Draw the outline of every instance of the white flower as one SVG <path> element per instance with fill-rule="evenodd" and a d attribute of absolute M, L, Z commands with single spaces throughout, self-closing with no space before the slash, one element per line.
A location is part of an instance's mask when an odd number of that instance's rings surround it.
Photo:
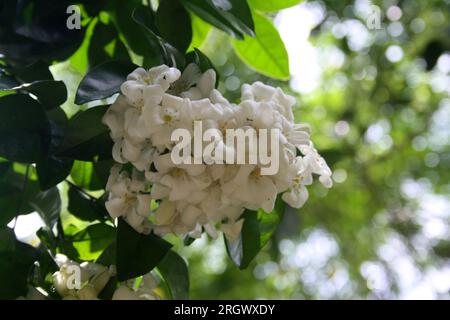
<path fill-rule="evenodd" d="M 91 262 L 84 262 L 80 264 L 69 260 L 65 255 L 58 254 L 56 261 L 61 269 L 52 275 L 54 288 L 63 299 L 70 300 L 95 300 L 106 285 L 111 277 L 115 275 L 115 269 L 112 265 L 110 268 Z"/>
<path fill-rule="evenodd" d="M 121 91 L 132 105 L 139 108 L 143 107 L 144 103 L 150 101 L 156 104 L 159 103 L 163 93 L 169 89 L 170 85 L 178 79 L 181 75 L 180 71 L 175 68 L 170 68 L 166 65 L 162 65 L 157 67 L 152 68 L 148 71 L 142 68 L 138 68 L 129 75 L 126 80 L 121 86 Z"/>
<path fill-rule="evenodd" d="M 189 106 L 188 101 L 182 98 L 174 96 L 168 94 L 164 94 L 160 105 L 155 106 L 149 105 L 151 106 L 146 105 L 143 110 L 143 116 L 146 126 L 147 133 L 151 138 L 153 146 L 167 147 L 173 144 L 171 140 L 171 135 L 174 129 L 182 127 L 188 123 L 192 123 L 191 117 L 188 113 L 187 109 Z"/>
<path fill-rule="evenodd" d="M 310 185 L 312 182 L 312 176 L 310 171 L 307 165 L 302 157 L 297 157 L 294 162 L 294 167 L 290 169 L 294 171 L 293 174 L 292 183 L 289 191 L 284 192 L 282 196 L 283 201 L 289 204 L 291 207 L 298 208 L 302 207 L 308 198 L 308 192 L 305 185 Z"/>
<path fill-rule="evenodd" d="M 132 177 L 129 177 L 128 173 L 124 171 L 120 172 L 121 166 L 114 166 L 111 171 L 111 174 L 107 183 L 106 190 L 110 191 L 110 199 L 104 204 L 112 218 L 117 218 L 121 216 L 134 228 L 140 232 L 150 232 L 148 219 L 147 218 L 150 214 L 150 204 L 151 198 L 148 192 L 144 181 L 138 177 L 139 175 L 134 169 Z"/>
<path fill-rule="evenodd" d="M 116 289 L 113 295 L 112 300 L 158 300 L 161 298 L 155 293 L 154 289 L 158 286 L 156 280 L 151 273 L 150 273 L 143 276 L 142 280 L 139 286 L 136 290 L 131 288 L 134 287 L 134 280 L 129 281 L 129 283 L 122 285 Z"/>
<path fill-rule="evenodd" d="M 235 177 L 229 182 L 223 185 L 224 192 L 228 194 L 231 198 L 243 203 L 246 208 L 253 210 L 256 210 L 261 207 L 265 212 L 269 213 L 273 211 L 277 193 L 277 189 L 273 180 L 267 176 L 260 175 L 260 167 L 253 165 L 241 165 L 241 166 Z"/>
<path fill-rule="evenodd" d="M 221 225 L 220 229 L 224 234 L 228 241 L 232 243 L 238 239 L 241 233 L 244 221 L 245 220 L 241 219 L 236 222 L 230 223 L 226 223 Z"/>
<path fill-rule="evenodd" d="M 311 145 L 309 146 L 303 146 L 299 149 L 304 155 L 304 159 L 310 169 L 312 173 L 319 175 L 319 180 L 326 188 L 331 188 L 332 184 L 332 180 L 331 178 L 332 172 L 326 163 L 324 159 L 320 156 L 315 148 Z"/>
<path fill-rule="evenodd" d="M 202 74 L 200 69 L 195 63 L 190 63 L 183 72 L 179 80 L 174 83 L 169 91 L 171 94 L 178 95 L 184 98 L 187 98 L 191 100 L 199 100 L 205 98 L 209 98 L 211 94 L 214 89 L 216 80 L 216 75 L 214 70 L 210 69 Z"/>
<path fill-rule="evenodd" d="M 269 102 L 272 106 L 272 107 L 282 114 L 288 121 L 293 122 L 294 119 L 292 109 L 296 101 L 294 97 L 287 95 L 279 88 L 274 88 L 270 86 L 264 84 L 258 81 L 251 85 L 245 84 L 242 86 L 241 95 L 241 100 L 244 101 Z"/>
<path fill-rule="evenodd" d="M 332 187 L 331 170 L 312 144 L 308 124 L 294 122 L 293 107 L 297 99 L 286 94 L 280 89 L 258 82 L 242 85 L 241 101 L 238 105 L 230 103 L 215 87 L 216 75 L 212 69 L 202 73 L 197 65 L 189 64 L 181 75 L 179 70 L 164 65 L 146 70 L 139 68 L 131 73 L 121 87 L 121 94 L 105 114 L 103 121 L 110 129 L 114 145 L 112 152 L 114 160 L 119 163 L 131 163 L 134 168 L 131 176 L 119 166 L 113 167 L 106 189 L 110 192 L 106 206 L 112 218 L 123 217 L 137 232 L 164 235 L 168 233 L 185 234 L 199 238 L 204 230 L 213 237 L 217 237 L 217 226 L 224 232 L 229 241 L 237 241 L 244 221 L 241 216 L 244 209 L 272 212 L 278 195 L 286 202 L 296 208 L 303 206 L 308 197 L 307 187 L 313 182 L 313 175 L 318 175 L 323 186 Z M 236 147 L 226 143 L 226 129 L 277 129 L 279 170 L 273 175 L 262 175 L 263 161 L 259 158 L 257 164 L 219 164 L 214 162 L 218 153 L 236 156 Z M 214 145 L 215 151 L 200 164 L 174 164 L 170 155 L 176 144 L 171 139 L 172 131 L 181 128 L 193 133 L 195 128 L 194 121 L 200 122 L 203 130 L 212 129 L 215 133 Z M 115 297 L 135 297 L 139 294 L 128 287 L 118 288 Z M 251 152 L 248 143 L 244 152 L 247 157 Z M 186 154 L 184 160 L 193 160 L 193 154 Z M 150 210 L 150 200 L 154 200 L 155 210 Z M 206 141 L 200 141 L 203 147 L 211 144 Z M 253 136 L 253 143 L 258 142 L 259 137 Z M 266 151 L 273 152 L 271 144 Z"/>

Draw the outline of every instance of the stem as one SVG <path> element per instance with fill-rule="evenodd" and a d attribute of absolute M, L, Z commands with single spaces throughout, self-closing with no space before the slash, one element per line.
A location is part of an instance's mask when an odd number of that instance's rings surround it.
<path fill-rule="evenodd" d="M 73 183 L 66 179 L 65 182 L 69 184 L 72 187 L 76 189 L 92 200 L 98 200 L 97 198 L 93 196 L 88 193 L 82 188 Z"/>
<path fill-rule="evenodd" d="M 90 201 L 95 202 L 93 203 L 98 204 L 99 199 L 89 194 L 82 188 L 78 186 L 66 179 L 65 182 L 66 182 L 72 187 L 76 189 L 81 193 L 90 199 Z M 103 219 L 104 219 L 104 216 L 100 214 L 97 210 L 93 210 Z M 114 223 L 114 219 L 108 215 L 107 218 L 109 220 Z"/>

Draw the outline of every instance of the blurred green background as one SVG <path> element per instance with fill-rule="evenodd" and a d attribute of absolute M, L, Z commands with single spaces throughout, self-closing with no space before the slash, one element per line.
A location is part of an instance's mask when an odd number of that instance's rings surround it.
<path fill-rule="evenodd" d="M 309 200 L 302 209 L 288 211 L 274 239 L 258 256 L 247 270 L 239 271 L 228 258 L 221 240 L 214 241 L 203 238 L 182 251 L 189 259 L 193 298 L 276 298 L 450 298 L 450 201 L 449 197 L 450 145 L 450 1 L 368 1 L 309 1 L 276 14 L 275 22 L 288 50 L 292 77 L 289 84 L 270 80 L 256 74 L 236 58 L 223 33 L 213 30 L 201 48 L 212 60 L 221 75 L 220 88 L 229 99 L 238 99 L 240 84 L 260 80 L 280 87 L 297 97 L 298 103 L 295 113 L 297 122 L 309 122 L 313 128 L 312 140 L 333 170 L 334 188 L 327 190 L 318 184 L 312 186 Z"/>

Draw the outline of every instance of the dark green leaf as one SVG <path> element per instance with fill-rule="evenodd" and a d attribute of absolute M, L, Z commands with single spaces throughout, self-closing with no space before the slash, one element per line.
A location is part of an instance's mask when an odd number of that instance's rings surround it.
<path fill-rule="evenodd" d="M 245 269 L 259 252 L 267 243 L 278 226 L 284 211 L 284 203 L 279 196 L 276 202 L 274 211 L 270 213 L 266 213 L 261 210 L 257 211 L 245 210 L 245 211 L 242 217 L 244 221 L 240 237 L 232 243 L 225 239 L 228 254 L 235 264 L 241 269 Z"/>
<path fill-rule="evenodd" d="M 92 67 L 111 59 L 124 60 L 126 61 L 130 59 L 128 52 L 126 48 L 120 39 L 114 27 L 110 24 L 105 24 L 100 21 L 98 21 L 95 26 L 91 39 L 89 43 L 88 53 L 89 65 Z"/>
<path fill-rule="evenodd" d="M 83 193 L 75 187 L 71 185 L 69 189 L 68 196 L 69 203 L 68 204 L 68 208 L 69 212 L 78 218 L 84 221 L 104 220 L 108 215 L 103 202 L 93 197 L 89 197 Z"/>
<path fill-rule="evenodd" d="M 57 187 L 53 187 L 48 190 L 39 192 L 33 197 L 27 199 L 30 206 L 36 211 L 37 211 L 47 226 L 50 230 L 54 227 L 60 215 L 61 207 L 61 200 L 58 188 Z"/>
<path fill-rule="evenodd" d="M 50 122 L 53 122 L 54 126 L 52 126 L 53 131 L 57 131 L 57 129 L 61 130 L 67 126 L 68 120 L 67 116 L 64 110 L 60 107 L 57 107 L 50 110 L 46 110 L 47 115 Z M 63 136 L 63 132 L 61 132 L 60 134 L 62 138 Z"/>
<path fill-rule="evenodd" d="M 22 190 L 18 187 L 11 185 L 6 182 L 0 182 L 0 226 L 4 226 L 10 222 L 17 214 L 17 208 L 21 200 L 22 196 Z"/>
<path fill-rule="evenodd" d="M 257 254 L 261 250 L 260 236 L 259 223 L 257 219 L 257 211 L 252 211 L 246 210 L 243 216 L 244 221 L 240 237 L 236 240 L 231 243 L 225 239 L 228 253 L 230 257 L 237 266 L 242 269 L 245 269 L 251 261 Z"/>
<path fill-rule="evenodd" d="M 54 235 L 53 232 L 46 227 L 41 227 L 36 233 L 37 236 L 41 242 L 41 245 L 45 246 L 46 248 L 52 252 L 52 254 L 57 254 L 57 249 L 56 251 L 57 245 L 56 240 Z"/>
<path fill-rule="evenodd" d="M 118 221 L 117 240 L 117 245 L 116 249 L 117 255 L 117 270 L 118 280 L 122 281 L 140 276 L 145 274 L 152 270 L 164 257 L 170 249 L 172 245 L 161 238 L 153 234 L 146 235 L 138 233 L 121 218 Z"/>
<path fill-rule="evenodd" d="M 10 160 L 28 163 L 36 162 L 43 158 L 47 151 L 49 146 L 50 136 L 50 124 L 43 108 L 38 102 L 27 95 L 21 94 L 15 94 L 6 96 L 0 98 L 0 155 Z"/>
<path fill-rule="evenodd" d="M 214 1 L 210 0 L 181 0 L 181 2 L 185 7 L 193 12 L 205 21 L 239 39 L 243 39 L 243 34 L 247 34 L 254 37 L 254 29 L 252 17 L 248 6 L 246 0 L 228 0 L 222 1 L 220 6 L 216 5 Z"/>
<path fill-rule="evenodd" d="M 9 251 L 14 251 L 16 247 L 16 241 L 15 237 L 14 230 L 8 227 L 4 227 L 0 228 L 0 252 Z"/>
<path fill-rule="evenodd" d="M 56 157 L 52 155 L 47 157 L 44 161 L 41 161 L 36 164 L 36 170 L 39 178 L 39 182 L 42 190 L 46 190 L 56 185 L 62 181 L 70 174 L 72 166 L 74 161 L 71 159 Z"/>
<path fill-rule="evenodd" d="M 192 28 L 189 14 L 183 6 L 181 5 L 179 0 L 162 0 L 158 7 L 156 15 L 156 25 L 162 37 L 181 52 L 185 53 L 190 44 L 192 39 Z"/>
<path fill-rule="evenodd" d="M 8 89 L 9 90 L 14 90 L 19 92 L 21 91 L 31 93 L 36 96 L 40 103 L 48 110 L 56 107 L 64 103 L 67 99 L 67 90 L 65 85 L 63 81 L 47 80 L 42 80 L 24 84 Z"/>
<path fill-rule="evenodd" d="M 96 161 L 94 164 L 94 170 L 96 179 L 94 180 L 98 180 L 98 184 L 99 184 L 101 189 L 103 189 L 106 187 L 107 181 L 109 177 L 112 166 L 117 162 L 111 159 L 109 160 Z M 97 181 L 96 184 L 94 185 L 97 185 Z"/>
<path fill-rule="evenodd" d="M 225 8 L 231 8 L 225 13 L 234 17 L 235 22 L 238 26 L 238 27 L 241 32 L 250 36 L 255 36 L 255 28 L 252 15 L 250 9 L 248 5 L 247 0 L 229 0 L 229 5 Z M 227 18 L 230 19 L 232 18 Z"/>
<path fill-rule="evenodd" d="M 0 231 L 0 239 L 7 241 L 7 246 L 3 242 L 0 248 L 0 299 L 15 299 L 21 296 L 25 296 L 28 290 L 28 277 L 34 263 L 39 257 L 37 250 L 30 246 L 16 240 L 13 232 L 8 228 L 2 228 Z"/>
<path fill-rule="evenodd" d="M 37 61 L 33 63 L 28 65 L 17 67 L 19 66 L 12 67 L 8 67 L 7 70 L 10 74 L 14 75 L 20 82 L 25 83 L 31 83 L 35 81 L 44 80 L 54 80 L 53 76 L 49 70 L 48 64 L 42 61 Z"/>
<path fill-rule="evenodd" d="M 4 74 L 0 69 L 0 90 L 10 89 L 12 88 L 20 85 L 20 84 L 14 77 Z"/>
<path fill-rule="evenodd" d="M 108 282 L 99 294 L 98 297 L 99 299 L 104 300 L 111 300 L 113 296 L 118 284 L 117 277 L 115 276 L 113 277 L 111 277 Z"/>
<path fill-rule="evenodd" d="M 34 62 L 38 60 L 43 60 L 49 63 L 55 60 L 61 61 L 67 59 L 79 47 L 84 35 L 84 28 L 78 29 L 70 29 L 66 27 L 67 17 L 67 8 L 70 3 L 63 1 L 3 1 L 1 6 L 2 17 L 2 31 L 0 34 L 0 51 L 7 61 L 12 64 L 20 66 Z M 39 78 L 33 80 L 39 80 L 44 78 Z"/>
<path fill-rule="evenodd" d="M 106 266 L 115 265 L 116 263 L 116 243 L 115 241 L 109 245 L 102 253 L 97 259 L 95 262 L 101 265 Z"/>
<path fill-rule="evenodd" d="M 153 54 L 153 49 L 147 41 L 142 41 L 144 36 L 144 32 L 141 28 L 137 27 L 136 22 L 132 18 L 132 12 L 135 7 L 143 8 L 143 4 L 127 0 L 114 0 L 114 7 L 110 13 L 110 16 L 113 20 L 120 32 L 124 37 L 128 45 L 135 53 L 145 57 Z"/>
<path fill-rule="evenodd" d="M 102 125 L 102 118 L 108 107 L 109 106 L 97 106 L 78 113 L 72 118 L 70 120 L 65 130 L 64 140 L 56 155 L 68 157 L 72 159 L 91 161 L 96 155 L 103 157 L 110 158 L 111 156 L 112 143 L 106 126 Z"/>
<path fill-rule="evenodd" d="M 164 258 L 158 265 L 158 269 L 166 282 L 171 292 L 172 299 L 179 300 L 185 300 L 189 298 L 189 275 L 188 268 L 184 259 L 175 252 L 170 249 Z"/>
<path fill-rule="evenodd" d="M 108 132 L 105 132 L 88 140 L 63 151 L 59 155 L 68 157 L 72 159 L 87 161 L 92 161 L 93 158 L 98 156 L 101 159 L 111 159 L 112 157 L 111 151 L 113 146 L 113 143 Z"/>
<path fill-rule="evenodd" d="M 173 67 L 175 60 L 171 52 L 169 52 L 165 44 L 163 39 L 158 35 L 158 31 L 155 24 L 153 13 L 148 8 L 144 7 L 138 7 L 133 11 L 132 16 L 133 20 L 142 28 L 144 36 L 148 43 L 151 50 L 150 54 L 145 55 L 145 60 L 147 65 L 144 67 L 159 65 L 163 63 Z"/>
<path fill-rule="evenodd" d="M 46 190 L 56 185 L 67 177 L 71 170 L 73 163 L 72 159 L 56 157 L 53 153 L 58 150 L 63 140 L 64 133 L 62 128 L 66 126 L 68 122 L 67 117 L 64 112 L 60 107 L 58 107 L 46 112 L 50 120 L 51 138 L 50 146 L 46 156 L 43 159 L 36 163 L 36 169 L 38 176 L 40 185 L 42 190 Z"/>
<path fill-rule="evenodd" d="M 106 98 L 120 91 L 120 86 L 126 79 L 127 75 L 138 67 L 129 61 L 114 60 L 112 61 L 108 61 L 97 66 L 90 70 L 82 80 L 77 90 L 75 101 L 76 104 L 83 104 L 95 100 Z"/>
<path fill-rule="evenodd" d="M 49 229 L 52 229 L 59 215 L 61 207 L 61 201 L 58 189 L 54 187 L 46 191 L 41 191 L 38 183 L 36 179 L 33 167 L 29 165 L 30 171 L 27 179 L 24 174 L 20 174 L 11 169 L 4 174 L 4 180 L 0 181 L 0 227 L 17 215 L 26 214 L 37 211 Z"/>

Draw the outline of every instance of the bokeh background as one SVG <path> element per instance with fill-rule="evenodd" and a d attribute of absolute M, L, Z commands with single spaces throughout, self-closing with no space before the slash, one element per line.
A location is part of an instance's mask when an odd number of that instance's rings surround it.
<path fill-rule="evenodd" d="M 220 88 L 231 99 L 238 99 L 241 84 L 259 79 L 282 88 L 297 97 L 296 120 L 311 123 L 312 139 L 333 170 L 334 188 L 327 190 L 317 183 L 312 187 L 309 200 L 301 210 L 289 210 L 273 241 L 258 256 L 248 270 L 240 271 L 227 258 L 223 243 L 204 238 L 183 251 L 189 258 L 193 298 L 403 298 L 450 298 L 450 184 L 450 1 L 375 1 L 360 0 L 356 1 L 310 1 L 282 11 L 275 16 L 275 23 L 288 50 L 292 77 L 289 84 L 273 81 L 257 75 L 236 58 L 220 31 L 213 31 L 201 47 L 213 61 L 222 76 Z M 374 16 L 380 12 L 379 26 Z"/>
<path fill-rule="evenodd" d="M 240 97 L 239 89 L 242 84 L 260 80 L 282 88 L 297 98 L 296 121 L 310 123 L 313 131 L 312 138 L 317 148 L 333 170 L 334 187 L 329 190 L 318 184 L 311 186 L 309 200 L 301 210 L 288 209 L 273 239 L 246 270 L 238 270 L 227 256 L 222 239 L 212 240 L 205 236 L 188 247 L 177 246 L 179 250 L 188 260 L 191 279 L 191 298 L 214 299 L 307 299 L 376 298 L 425 299 L 450 298 L 450 183 L 450 1 L 366 1 L 307 1 L 274 15 L 274 20 L 288 51 L 292 79 L 288 82 L 274 81 L 254 72 L 237 58 L 225 34 L 217 30 L 203 30 L 209 33 L 205 41 L 197 46 L 212 59 L 221 76 L 219 88 L 232 101 Z M 75 85 L 70 91 L 74 93 L 86 67 L 74 55 L 69 62 L 52 66 L 53 75 Z M 40 227 L 37 215 L 20 216 L 15 230 L 19 238 L 31 241 L 33 229 Z M 77 110 L 65 105 L 65 110 L 69 115 Z"/>

